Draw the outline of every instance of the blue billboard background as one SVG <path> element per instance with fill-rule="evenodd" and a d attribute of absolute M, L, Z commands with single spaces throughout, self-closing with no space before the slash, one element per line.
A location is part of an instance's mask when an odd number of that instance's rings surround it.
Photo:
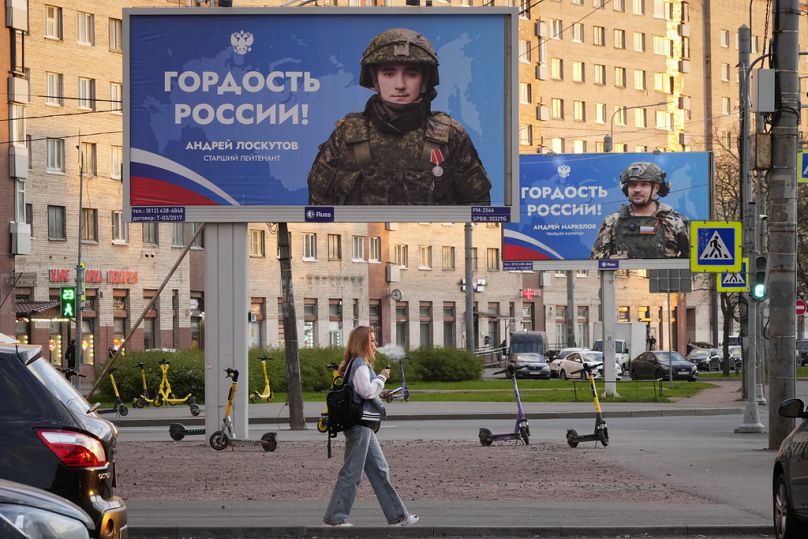
<path fill-rule="evenodd" d="M 701 152 L 677 153 L 643 154 L 634 153 L 539 155 L 520 155 L 520 222 L 505 224 L 503 244 L 503 259 L 511 261 L 524 260 L 588 260 L 599 229 L 605 217 L 619 210 L 628 201 L 620 188 L 620 173 L 630 164 L 637 161 L 651 161 L 667 173 L 666 180 L 671 183 L 670 193 L 659 201 L 671 206 L 690 221 L 710 219 L 711 191 L 710 187 L 711 171 L 710 153 Z"/>
<path fill-rule="evenodd" d="M 424 34 L 436 48 L 440 63 L 440 84 L 431 110 L 448 112 L 466 128 L 492 181 L 491 205 L 504 206 L 505 118 L 505 26 L 502 14 L 482 15 L 322 14 L 290 15 L 268 14 L 232 15 L 156 15 L 152 13 L 129 15 L 129 185 L 131 206 L 256 205 L 305 205 L 308 199 L 307 176 L 319 147 L 346 113 L 362 111 L 372 91 L 358 85 L 360 58 L 369 41 L 382 30 L 394 27 L 412 28 Z M 296 74 L 277 78 L 258 90 L 260 80 L 253 75 L 245 86 L 243 76 L 251 72 L 266 75 L 275 72 Z M 244 104 L 241 121 L 232 121 L 236 109 Z M 317 81 L 316 90 L 304 81 L 302 74 Z M 260 114 L 264 121 L 251 125 L 249 120 Z M 208 116 L 209 110 L 222 111 L 221 118 Z"/>

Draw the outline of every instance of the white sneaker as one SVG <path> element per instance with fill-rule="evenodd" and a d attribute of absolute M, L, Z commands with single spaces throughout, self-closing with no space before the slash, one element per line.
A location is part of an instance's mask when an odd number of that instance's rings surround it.
<path fill-rule="evenodd" d="M 353 524 L 346 521 L 347 522 L 335 523 L 329 523 L 325 522 L 321 525 L 324 527 L 351 527 L 355 526 Z"/>
<path fill-rule="evenodd" d="M 394 523 L 390 524 L 390 526 L 399 527 L 408 526 L 416 524 L 419 520 L 419 516 L 414 514 L 407 514 L 401 521 Z"/>

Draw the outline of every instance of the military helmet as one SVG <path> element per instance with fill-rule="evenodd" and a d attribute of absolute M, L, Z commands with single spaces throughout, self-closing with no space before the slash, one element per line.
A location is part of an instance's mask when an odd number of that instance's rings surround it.
<path fill-rule="evenodd" d="M 663 197 L 670 193 L 670 182 L 665 181 L 666 173 L 657 165 L 653 163 L 645 161 L 640 161 L 629 164 L 623 171 L 620 176 L 620 182 L 623 193 L 627 196 L 628 190 L 628 183 L 632 181 L 645 181 L 659 184 L 659 188 L 657 193 L 659 197 Z"/>
<path fill-rule="evenodd" d="M 428 40 L 421 34 L 413 30 L 404 28 L 391 28 L 383 31 L 373 38 L 365 50 L 361 60 L 360 85 L 370 89 L 374 89 L 374 77 L 371 67 L 388 63 L 417 64 L 425 68 L 424 73 L 426 83 L 428 87 L 433 87 L 439 84 L 438 69 L 439 62 L 436 51 Z"/>

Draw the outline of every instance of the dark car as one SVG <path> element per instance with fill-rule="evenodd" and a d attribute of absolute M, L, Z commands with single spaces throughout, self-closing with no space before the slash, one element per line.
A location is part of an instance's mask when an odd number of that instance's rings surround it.
<path fill-rule="evenodd" d="M 794 539 L 808 537 L 808 453 L 804 450 L 808 443 L 808 411 L 801 399 L 791 398 L 782 402 L 778 410 L 779 416 L 800 419 L 796 427 L 782 442 L 774 463 L 772 481 L 773 515 L 776 539 Z"/>
<path fill-rule="evenodd" d="M 670 369 L 673 368 L 673 378 L 694 381 L 698 380 L 698 370 L 695 364 L 688 361 L 679 353 L 675 351 L 652 351 L 642 353 L 632 360 L 630 364 L 630 375 L 632 380 L 645 379 L 668 379 L 670 376 Z"/>
<path fill-rule="evenodd" d="M 549 364 L 542 354 L 532 353 L 518 353 L 511 356 L 512 364 L 520 370 L 515 371 L 516 378 L 527 377 L 533 377 L 541 379 L 550 379 L 551 376 Z"/>
<path fill-rule="evenodd" d="M 0 479 L 0 537 L 8 539 L 25 538 L 58 539 L 87 539 L 94 530 L 94 524 L 86 512 L 68 500 L 40 489 L 18 483 Z"/>
<path fill-rule="evenodd" d="M 94 538 L 126 538 L 128 534 L 126 506 L 121 498 L 113 494 L 116 482 L 114 460 L 118 430 L 112 423 L 99 417 L 81 395 L 41 354 L 41 346 L 9 344 L 0 346 L 0 478 L 43 489 L 73 502 L 84 510 L 94 520 Z"/>
<path fill-rule="evenodd" d="M 717 349 L 710 349 L 694 348 L 688 355 L 686 359 L 696 365 L 699 370 L 709 371 L 721 369 L 721 356 Z"/>

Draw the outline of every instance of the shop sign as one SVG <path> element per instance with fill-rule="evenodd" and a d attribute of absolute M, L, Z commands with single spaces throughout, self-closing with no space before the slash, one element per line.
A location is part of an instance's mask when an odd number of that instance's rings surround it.
<path fill-rule="evenodd" d="M 49 269 L 49 276 L 50 282 L 57 283 L 65 283 L 70 282 L 70 269 Z"/>
<path fill-rule="evenodd" d="M 107 283 L 112 284 L 136 284 L 138 281 L 138 275 L 137 271 L 109 270 L 107 273 Z"/>

